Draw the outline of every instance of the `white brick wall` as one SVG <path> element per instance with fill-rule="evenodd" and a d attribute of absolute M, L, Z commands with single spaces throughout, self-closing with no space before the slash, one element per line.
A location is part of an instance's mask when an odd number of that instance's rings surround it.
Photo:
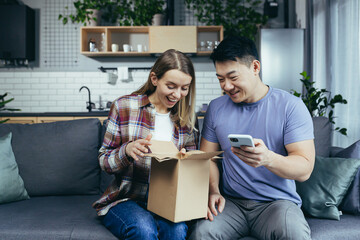
<path fill-rule="evenodd" d="M 7 107 L 18 108 L 25 112 L 82 112 L 87 111 L 86 106 L 86 101 L 88 101 L 88 94 L 86 88 L 79 92 L 80 87 L 86 85 L 91 90 L 91 99 L 99 108 L 99 96 L 102 96 L 103 107 L 107 101 L 112 101 L 118 97 L 132 92 L 140 87 L 147 79 L 148 75 L 148 71 L 142 71 L 138 70 L 130 73 L 134 81 L 126 82 L 117 81 L 115 85 L 108 84 L 106 78 L 106 74 L 101 72 L 0 72 L 0 95 L 8 91 L 10 96 L 16 99 L 8 104 Z M 213 99 L 221 95 L 221 90 L 214 72 L 197 72 L 196 75 L 196 111 L 200 110 L 203 103 L 208 103 Z"/>

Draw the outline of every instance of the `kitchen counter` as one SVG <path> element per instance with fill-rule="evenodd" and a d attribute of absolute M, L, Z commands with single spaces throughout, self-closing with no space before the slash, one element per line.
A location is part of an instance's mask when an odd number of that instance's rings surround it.
<path fill-rule="evenodd" d="M 102 122 L 108 118 L 109 110 L 103 111 L 95 110 L 91 112 L 9 112 L 0 112 L 0 121 L 6 121 L 6 123 L 14 123 L 27 124 L 42 123 L 58 121 L 64 121 L 81 119 L 88 118 L 98 118 Z"/>
<path fill-rule="evenodd" d="M 78 117 L 107 116 L 108 116 L 109 112 L 108 110 L 106 111 L 100 111 L 94 110 L 96 111 L 86 112 L 20 112 L 0 112 L 0 117 L 40 117 L 38 116 L 47 117 L 60 117 L 65 116 L 63 117 L 69 116 Z"/>

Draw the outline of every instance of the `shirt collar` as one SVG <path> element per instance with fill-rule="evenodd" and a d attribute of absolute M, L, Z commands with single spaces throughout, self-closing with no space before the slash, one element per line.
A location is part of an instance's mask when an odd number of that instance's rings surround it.
<path fill-rule="evenodd" d="M 140 98 L 140 107 L 144 107 L 150 105 L 151 105 L 151 104 L 147 95 L 141 95 Z"/>

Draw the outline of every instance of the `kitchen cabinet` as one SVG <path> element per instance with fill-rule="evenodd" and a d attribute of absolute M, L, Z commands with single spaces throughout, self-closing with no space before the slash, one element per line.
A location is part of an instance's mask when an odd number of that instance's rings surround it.
<path fill-rule="evenodd" d="M 161 53 L 168 49 L 173 48 L 180 51 L 201 56 L 207 56 L 211 54 L 212 49 L 200 49 L 200 42 L 212 41 L 214 47 L 215 41 L 223 41 L 223 26 L 131 26 L 127 27 L 121 26 L 106 26 L 88 27 L 86 26 L 81 28 L 81 54 L 89 57 L 134 56 L 150 56 L 153 54 Z M 96 44 L 97 52 L 89 52 L 89 45 L 90 39 L 95 40 Z M 123 44 L 128 44 L 132 47 L 132 51 L 126 52 L 123 51 Z M 119 50 L 115 52 L 112 52 L 111 45 L 113 44 L 118 44 Z M 142 52 L 137 52 L 137 45 L 142 44 Z"/>

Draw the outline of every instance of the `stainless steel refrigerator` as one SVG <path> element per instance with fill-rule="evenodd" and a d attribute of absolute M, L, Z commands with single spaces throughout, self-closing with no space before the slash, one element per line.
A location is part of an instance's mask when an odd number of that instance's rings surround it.
<path fill-rule="evenodd" d="M 257 37 L 257 44 L 258 46 L 261 64 L 261 78 L 264 83 L 273 87 L 282 89 L 289 92 L 293 89 L 300 93 L 302 89 L 302 84 L 299 79 L 303 76 L 299 75 L 304 69 L 304 29 L 261 29 Z"/>

